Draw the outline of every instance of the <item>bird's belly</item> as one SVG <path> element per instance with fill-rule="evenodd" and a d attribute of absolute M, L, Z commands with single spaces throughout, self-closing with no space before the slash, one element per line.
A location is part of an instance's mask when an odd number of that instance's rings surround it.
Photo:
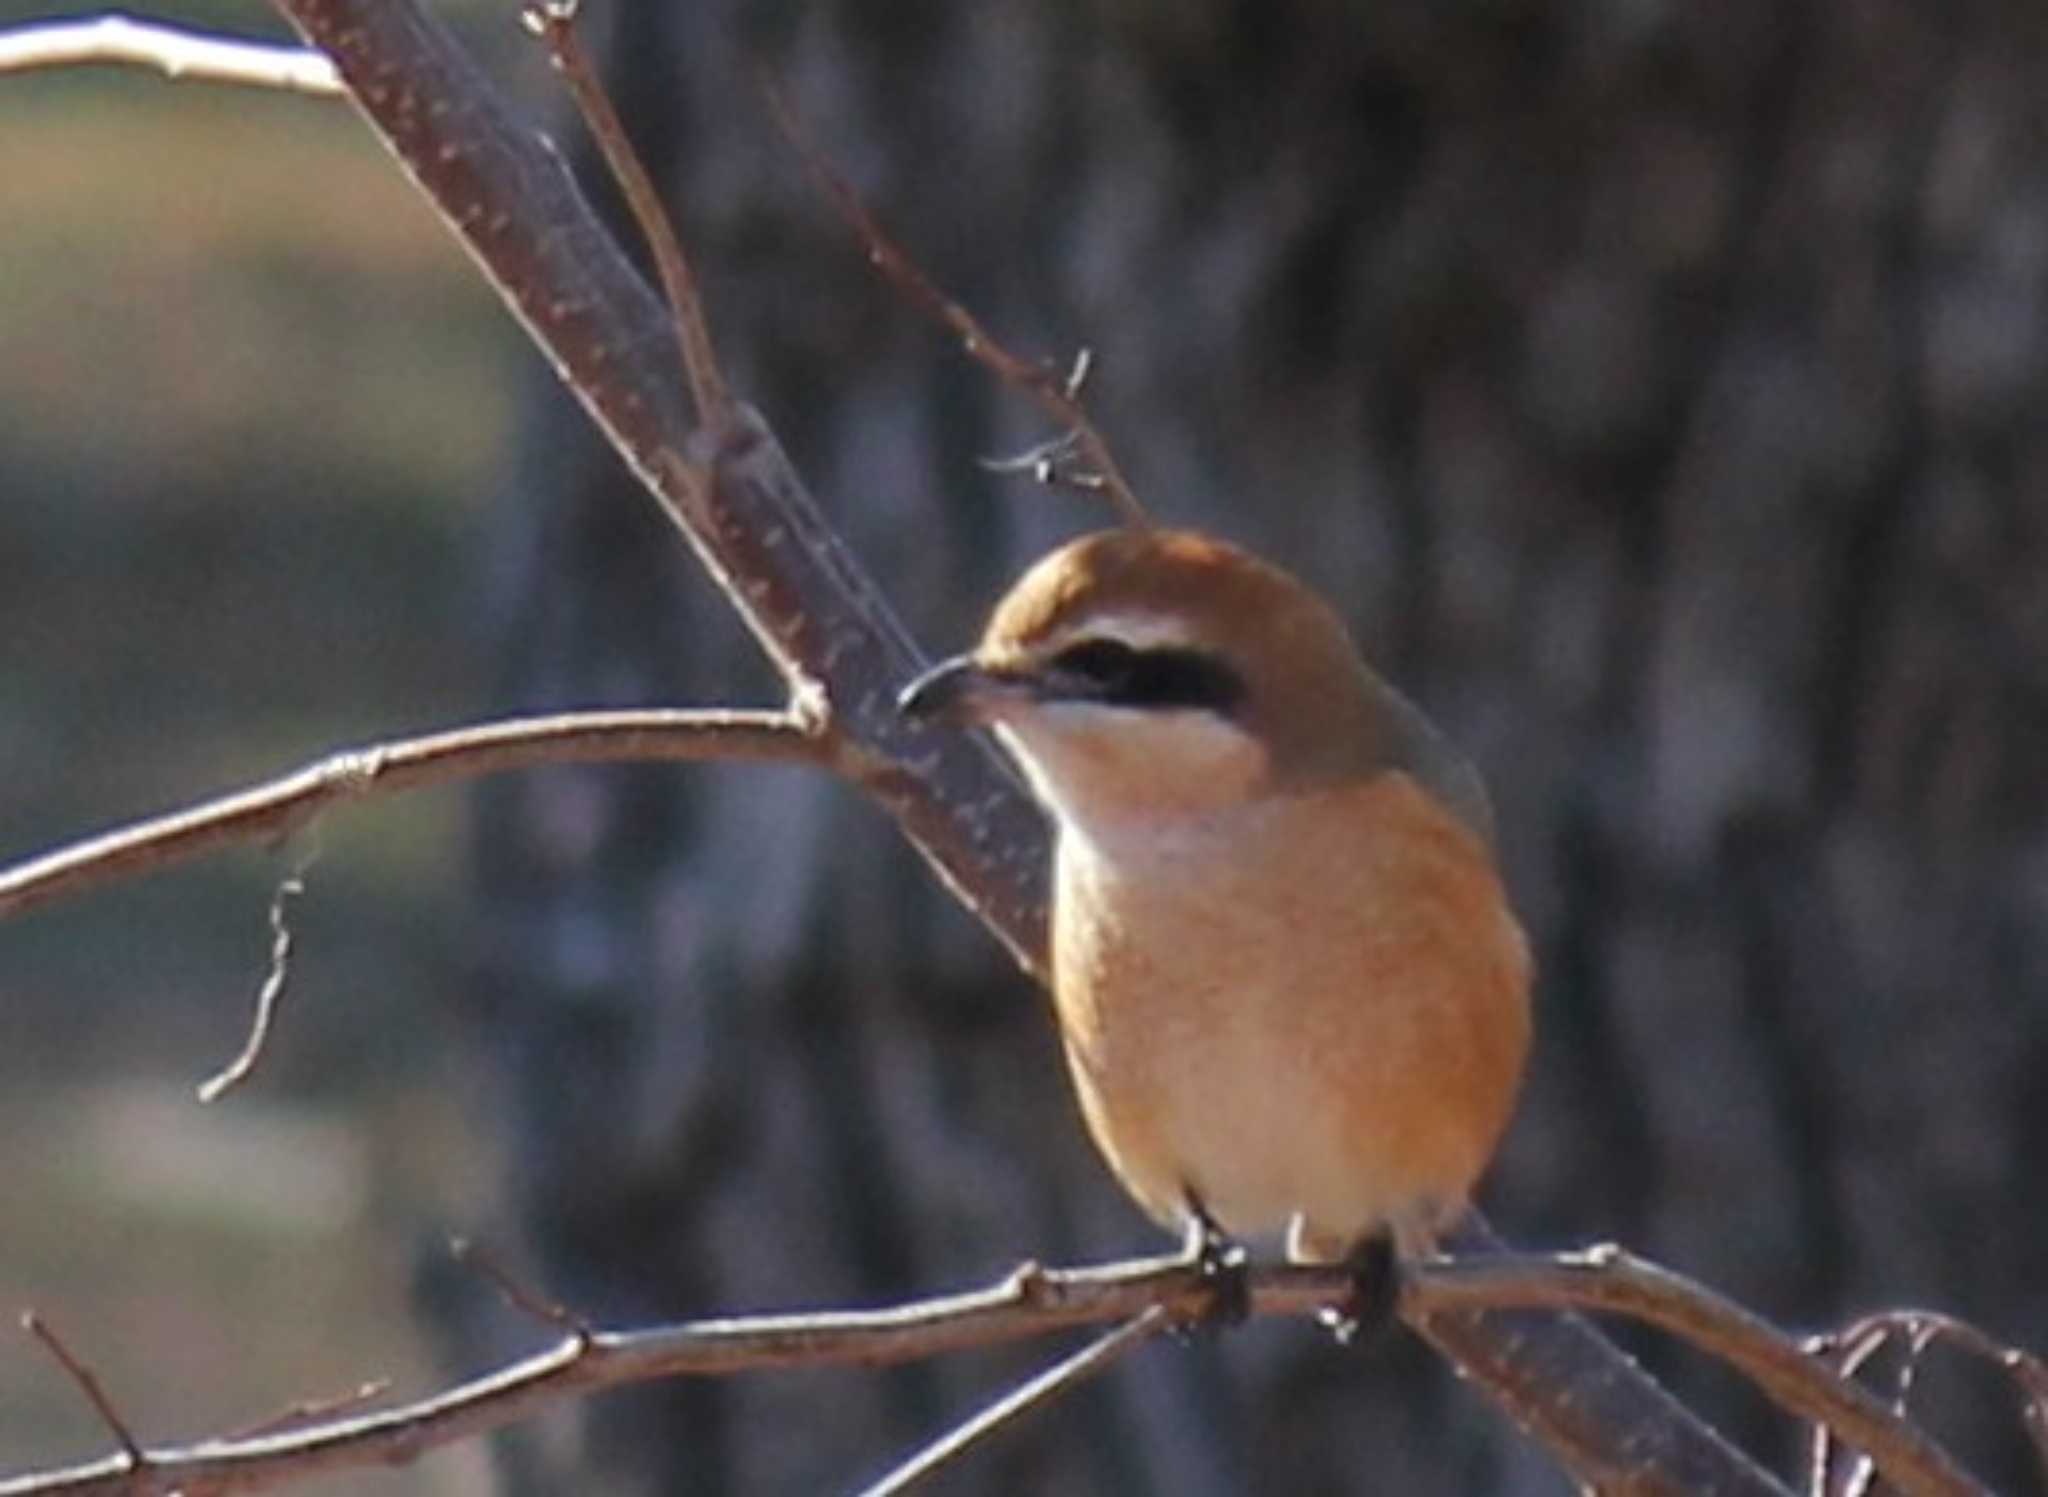
<path fill-rule="evenodd" d="M 1162 1151 L 1218 1223 L 1237 1236 L 1261 1237 L 1279 1234 L 1296 1213 L 1368 1218 L 1371 1180 L 1382 1172 L 1353 1139 L 1341 1133 L 1335 1099 L 1324 1095 L 1303 1057 L 1277 1053 L 1274 1044 L 1239 1032 L 1191 1038 L 1178 1049 L 1177 1077 L 1146 1077 L 1163 1097 Z"/>
<path fill-rule="evenodd" d="M 1277 1236 L 1299 1217 L 1343 1242 L 1407 1215 L 1433 1193 L 1430 1175 L 1443 1173 L 1442 1163 L 1414 1151 L 1411 1082 L 1388 1072 L 1386 1053 L 1374 1054 L 1356 1030 L 1315 1048 L 1297 1027 L 1258 1022 L 1265 1000 L 1242 989 L 1218 1002 L 1189 1001 L 1191 988 L 1155 989 L 1156 1002 L 1131 1002 L 1093 1034 L 1093 1045 L 1069 1044 L 1069 1055 L 1092 1134 L 1124 1184 L 1154 1217 L 1171 1225 L 1182 1217 L 1192 1194 L 1218 1223 L 1237 1237 Z"/>

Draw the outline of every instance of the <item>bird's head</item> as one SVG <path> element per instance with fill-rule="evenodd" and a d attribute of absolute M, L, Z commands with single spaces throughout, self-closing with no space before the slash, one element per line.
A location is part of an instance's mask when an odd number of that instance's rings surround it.
<path fill-rule="evenodd" d="M 1028 570 L 996 607 L 975 650 L 934 667 L 904 690 L 900 707 L 915 720 L 991 724 L 1022 766 L 1040 800 L 1065 823 L 1103 828 L 1118 819 L 1206 813 L 1270 795 L 1370 773 L 1398 757 L 1409 728 L 1389 713 L 1412 713 L 1365 666 L 1336 613 L 1304 584 L 1236 547 L 1186 531 L 1125 529 L 1091 534 L 1057 549 Z"/>

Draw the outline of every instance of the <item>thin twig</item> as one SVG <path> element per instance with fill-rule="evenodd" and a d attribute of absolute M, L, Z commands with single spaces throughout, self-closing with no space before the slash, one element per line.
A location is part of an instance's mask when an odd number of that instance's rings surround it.
<path fill-rule="evenodd" d="M 450 1242 L 451 1253 L 459 1263 L 476 1270 L 487 1278 L 511 1307 L 575 1340 L 589 1342 L 596 1333 L 592 1325 L 557 1301 L 544 1297 L 521 1282 L 485 1248 L 471 1239 L 458 1237 Z"/>
<path fill-rule="evenodd" d="M 1932 1337 L 1932 1331 L 1925 1323 L 1915 1320 L 1902 1327 L 1904 1344 L 1900 1350 L 1892 1376 L 1888 1406 L 1900 1421 L 1909 1421 L 1913 1391 L 1917 1382 L 1921 1360 Z M 1854 1478 L 1844 1488 L 1844 1497 L 1864 1497 L 1873 1489 L 1876 1479 L 1876 1463 L 1868 1453 L 1859 1451 L 1852 1469 Z"/>
<path fill-rule="evenodd" d="M 272 942 L 269 965 L 258 993 L 251 1025 L 241 1051 L 225 1067 L 197 1087 L 200 1102 L 210 1104 L 247 1078 L 265 1051 L 278 1004 L 288 980 L 294 938 L 288 916 L 290 902 L 305 892 L 305 876 L 319 856 L 318 838 L 310 838 L 304 850 L 294 860 L 291 872 L 276 885 L 268 911 Z"/>
<path fill-rule="evenodd" d="M 789 712 L 649 709 L 566 713 L 488 723 L 338 752 L 274 780 L 64 846 L 0 871 L 0 918 L 128 875 L 157 870 L 222 847 L 275 838 L 296 830 L 335 801 L 375 794 L 388 794 L 495 773 L 575 762 L 733 760 L 763 763 L 829 765 L 837 750 L 829 735 Z"/>
<path fill-rule="evenodd" d="M 987 471 L 1001 475 L 1026 473 L 1042 484 L 1050 484 L 1056 481 L 1073 458 L 1079 443 L 1079 432 L 1069 431 L 1008 457 L 977 459 L 978 465 Z"/>
<path fill-rule="evenodd" d="M 733 400 L 719 365 L 695 277 L 662 199 L 635 150 L 576 28 L 581 0 L 537 0 L 522 12 L 522 21 L 544 43 L 552 63 L 562 76 L 612 175 L 622 191 L 651 252 L 675 326 L 677 340 L 699 419 L 710 432 L 722 437 L 734 426 Z"/>
<path fill-rule="evenodd" d="M 345 92 L 332 61 L 315 49 L 261 43 L 110 14 L 85 19 L 33 23 L 0 30 L 0 74 L 91 65 L 124 65 L 153 70 L 174 81 L 186 79 L 236 84 L 336 98 Z"/>
<path fill-rule="evenodd" d="M 1940 1312 L 1915 1309 L 1894 1309 L 1868 1315 L 1837 1331 L 1808 1337 L 1803 1347 L 1814 1356 L 1831 1359 L 1841 1377 L 1855 1378 L 1872 1357 L 1898 1336 L 1905 1336 L 1907 1368 L 1936 1343 L 1947 1343 L 1998 1368 L 2010 1378 L 2020 1399 L 2023 1426 L 2033 1444 L 2043 1477 L 2048 1479 L 2048 1361 L 2022 1348 L 2000 1342 L 1977 1327 Z M 1810 1454 L 1816 1482 L 1824 1480 L 1831 1457 L 1831 1433 L 1825 1424 L 1816 1424 Z M 1867 1458 L 1842 1487 L 1845 1492 L 1854 1492 L 1859 1478 L 1867 1484 Z"/>
<path fill-rule="evenodd" d="M 870 262 L 918 309 L 960 338 L 963 349 L 1013 388 L 1021 390 L 1073 437 L 1091 478 L 1126 526 L 1145 527 L 1151 520 L 1124 477 L 1107 444 L 1077 397 L 1091 363 L 1085 351 L 1076 361 L 1070 374 L 1063 375 L 1050 366 L 1018 357 L 992 336 L 967 307 L 945 294 L 897 242 L 887 234 L 859 196 L 807 134 L 791 102 L 771 78 L 763 85 L 777 122 L 811 176 L 859 240 Z"/>
<path fill-rule="evenodd" d="M 1837 1478 L 1835 1440 L 1827 1424 L 1815 1421 L 1812 1425 L 1808 1446 L 1808 1487 L 1811 1497 L 1854 1497 L 1875 1472 L 1868 1456 L 1851 1451 L 1847 1468 Z M 1890 1342 L 1890 1328 L 1865 1324 L 1844 1331 L 1809 1337 L 1803 1347 L 1809 1353 L 1831 1362 L 1838 1376 L 1846 1380 L 1855 1378 L 1868 1361 Z"/>
<path fill-rule="evenodd" d="M 860 1497 L 896 1497 L 1010 1422 L 1107 1367 L 1169 1323 L 1166 1310 L 1156 1304 L 1138 1316 L 1110 1330 L 1017 1387 L 922 1448 L 865 1489 Z"/>
<path fill-rule="evenodd" d="M 227 1437 L 231 1441 L 251 1440 L 306 1424 L 317 1419 L 330 1418 L 364 1406 L 384 1396 L 392 1386 L 390 1378 L 378 1378 L 361 1383 L 355 1388 L 336 1395 L 299 1401 L 271 1416 L 235 1432 Z"/>
<path fill-rule="evenodd" d="M 113 1405 L 92 1370 L 73 1354 L 57 1332 L 34 1309 L 22 1312 L 21 1325 L 41 1343 L 80 1390 L 114 1437 L 121 1450 L 117 1458 L 125 1471 L 137 1471 L 148 1467 L 149 1458 Z"/>

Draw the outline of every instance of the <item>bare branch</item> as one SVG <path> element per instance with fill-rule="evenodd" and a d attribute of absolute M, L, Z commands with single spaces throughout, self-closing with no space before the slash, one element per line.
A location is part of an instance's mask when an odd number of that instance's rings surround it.
<path fill-rule="evenodd" d="M 1841 1450 L 1842 1462 L 1837 1464 L 1837 1443 L 1826 1424 L 1813 1424 L 1808 1443 L 1807 1489 L 1811 1497 L 1860 1497 L 1876 1473 L 1868 1457 L 1850 1449 Z M 1859 1376 L 1864 1365 L 1890 1341 L 1889 1328 L 1864 1326 L 1853 1330 L 1810 1337 L 1805 1349 L 1831 1359 L 1837 1375 L 1847 1380 Z"/>
<path fill-rule="evenodd" d="M 68 845 L 0 871 L 0 918 L 124 877 L 166 867 L 226 846 L 281 837 L 299 829 L 334 802 L 377 793 L 394 793 L 488 774 L 568 762 L 718 760 L 824 765 L 835 749 L 810 723 L 788 712 L 648 709 L 567 713 L 482 724 L 335 753 L 278 779 Z"/>
<path fill-rule="evenodd" d="M 1671 1333 L 1734 1367 L 1790 1415 L 1825 1424 L 1840 1438 L 1868 1453 L 1886 1479 L 1904 1494 L 1973 1493 L 1984 1490 L 1959 1469 L 1935 1441 L 1796 1342 L 1744 1308 L 1698 1284 L 1610 1245 L 1551 1257 L 1516 1256 L 1461 1258 L 1431 1265 L 1416 1304 L 1403 1295 L 1404 1317 L 1432 1340 L 1437 1318 L 1462 1310 L 1557 1307 L 1623 1315 Z"/>
<path fill-rule="evenodd" d="M 2020 1403 L 2022 1423 L 2032 1443 L 2044 1477 L 2048 1477 L 2048 1362 L 2024 1349 L 2000 1342 L 1976 1327 L 1939 1312 L 1899 1308 L 1865 1316 L 1840 1330 L 1808 1337 L 1803 1349 L 1830 1362 L 1844 1379 L 1857 1377 L 1865 1365 L 1895 1337 L 1906 1341 L 1893 1411 L 1903 1418 L 1915 1364 L 1933 1345 L 1945 1342 L 2000 1369 L 2012 1381 Z M 1825 1487 L 1831 1462 L 1831 1447 L 1838 1432 L 1816 1422 L 1810 1456 L 1815 1490 Z M 1867 1461 L 1851 1469 L 1841 1486 L 1844 1492 L 1855 1492 L 1868 1483 Z"/>
<path fill-rule="evenodd" d="M 210 1494 L 267 1489 L 323 1472 L 405 1462 L 457 1439 L 503 1426 L 573 1394 L 668 1376 L 725 1374 L 772 1367 L 889 1364 L 1036 1336 L 1052 1330 L 1134 1319 L 1158 1307 L 1170 1316 L 1191 1315 L 1209 1302 L 1210 1285 L 1176 1256 L 1063 1272 L 1028 1267 L 983 1290 L 871 1311 L 843 1311 L 699 1321 L 646 1330 L 569 1335 L 548 1350 L 417 1402 L 246 1441 L 212 1441 L 119 1454 L 80 1466 L 0 1481 L 0 1497 L 53 1493 L 133 1497 L 174 1492 Z M 1344 1290 L 1341 1271 L 1276 1268 L 1253 1274 L 1252 1305 L 1259 1313 L 1306 1314 Z"/>
<path fill-rule="evenodd" d="M 1085 486 L 1099 488 L 1126 525 L 1149 526 L 1150 518 L 1123 476 L 1107 443 L 1077 397 L 1093 360 L 1086 351 L 1077 357 L 1070 373 L 1063 375 L 1050 366 L 1020 358 L 995 339 L 965 306 L 945 294 L 881 226 L 858 195 L 809 138 L 793 107 L 772 79 L 764 85 L 778 123 L 812 177 L 859 240 L 870 262 L 921 311 L 959 338 L 965 351 L 1011 386 L 1024 392 L 1070 434 L 1090 480 Z M 1041 469 L 1047 482 L 1060 471 L 1055 465 Z"/>
<path fill-rule="evenodd" d="M 252 1074 L 266 1047 L 278 1003 L 288 979 L 293 940 L 287 912 L 290 901 L 304 892 L 304 859 L 291 874 L 277 883 L 267 915 L 272 934 L 271 958 L 259 991 L 250 1029 L 241 1051 L 223 1068 L 196 1088 L 198 1099 L 206 1104 L 217 1100 Z"/>
<path fill-rule="evenodd" d="M 473 1239 L 457 1238 L 450 1243 L 451 1252 L 458 1262 L 475 1269 L 491 1282 L 505 1301 L 515 1309 L 575 1340 L 589 1342 L 595 1335 L 594 1327 L 559 1302 L 545 1297 L 521 1282 L 490 1253 Z"/>
<path fill-rule="evenodd" d="M 861 1497 L 892 1497 L 909 1489 L 1005 1425 L 1110 1366 L 1125 1353 L 1171 1323 L 1164 1308 L 1155 1304 L 1142 1314 L 1105 1333 L 1016 1388 L 916 1452 L 862 1492 Z"/>
<path fill-rule="evenodd" d="M 1705 1491 L 1790 1497 L 1788 1488 L 1647 1376 L 1583 1317 L 1549 1311 L 1453 1310 L 1412 1303 L 1404 1293 L 1403 1312 L 1409 1323 L 1518 1426 L 1530 1432 L 1582 1486 L 1603 1492 L 1688 1494 Z M 1510 1253 L 1476 1211 L 1469 1211 L 1455 1229 L 1438 1240 L 1461 1263 L 1496 1260 Z"/>
<path fill-rule="evenodd" d="M 680 1375 L 723 1375 L 774 1367 L 893 1364 L 1085 1326 L 1134 1321 L 1155 1312 L 1169 1319 L 1191 1319 L 1210 1305 L 1214 1284 L 1181 1254 L 1080 1269 L 1050 1271 L 1028 1263 L 989 1288 L 871 1311 L 834 1311 L 707 1320 L 633 1331 L 572 1331 L 544 1352 L 416 1402 L 251 1440 L 222 1440 L 120 1453 L 86 1465 L 0 1481 L 0 1495 L 230 1492 L 267 1488 L 323 1471 L 406 1461 L 453 1440 L 509 1424 L 552 1402 L 601 1388 Z M 1676 1332 L 1750 1376 L 1783 1408 L 1828 1422 L 1843 1438 L 1872 1453 L 1884 1478 L 1907 1497 L 1982 1497 L 1983 1489 L 1954 1467 L 1934 1443 L 1819 1359 L 1731 1304 L 1676 1275 L 1607 1249 L 1552 1257 L 1511 1254 L 1414 1262 L 1403 1268 L 1401 1317 L 1431 1340 L 1444 1319 L 1539 1305 L 1618 1313 Z M 1247 1286 L 1252 1314 L 1311 1316 L 1349 1296 L 1353 1283 L 1346 1268 L 1272 1265 L 1250 1269 Z M 1771 1478 L 1722 1477 L 1711 1489 L 1644 1459 L 1635 1467 L 1610 1462 L 1601 1489 L 1621 1492 L 1787 1491 Z M 1638 1442 L 1653 1431 L 1623 1431 Z"/>
<path fill-rule="evenodd" d="M 678 346 L 700 421 L 716 436 L 730 433 L 734 420 L 734 402 L 719 365 L 696 281 L 665 205 L 635 151 L 576 29 L 580 0 L 536 0 L 522 13 L 527 28 L 544 42 L 554 67 L 561 73 L 611 173 L 624 194 L 652 254 L 676 327 Z"/>
<path fill-rule="evenodd" d="M 128 65 L 154 70 L 175 81 L 186 79 L 244 85 L 330 97 L 345 93 L 332 62 L 318 50 L 259 43 L 110 14 L 86 19 L 35 23 L 0 30 L 0 74 L 93 65 Z"/>
<path fill-rule="evenodd" d="M 40 1342 L 84 1395 L 121 1448 L 116 1458 L 124 1471 L 131 1472 L 147 1467 L 147 1457 L 90 1368 L 72 1352 L 54 1329 L 33 1309 L 20 1316 L 21 1326 Z"/>
<path fill-rule="evenodd" d="M 822 516 L 762 420 L 742 403 L 729 433 L 692 435 L 669 318 L 598 221 L 547 138 L 516 119 L 445 28 L 409 0 L 272 0 L 307 40 L 330 55 L 372 126 L 441 213 L 610 441 L 663 506 L 802 703 L 831 713 L 838 757 L 1028 972 L 1044 972 L 1046 834 L 1038 812 L 985 743 L 907 728 L 893 712 L 894 692 L 925 662 L 878 590 Z"/>

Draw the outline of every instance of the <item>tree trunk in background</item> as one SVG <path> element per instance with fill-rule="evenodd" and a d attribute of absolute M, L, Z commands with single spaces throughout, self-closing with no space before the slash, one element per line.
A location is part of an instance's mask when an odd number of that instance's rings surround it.
<path fill-rule="evenodd" d="M 736 386 L 765 409 L 816 492 L 934 651 L 966 642 L 987 603 L 1029 556 L 1106 515 L 975 467 L 1046 433 L 872 278 L 771 128 L 749 70 L 767 60 L 876 210 L 940 280 L 1024 351 L 1098 353 L 1093 408 L 1161 518 L 1215 528 L 1290 565 L 1341 602 L 1370 654 L 1472 751 L 1491 779 L 1511 881 L 1542 956 L 1538 1055 L 1524 1107 L 1486 1197 L 1501 1229 L 1532 1246 L 1615 1237 L 1800 1327 L 1903 1301 L 1952 1309 L 2037 1348 L 2048 1343 L 2048 1216 L 2038 1203 L 2048 1064 L 2048 341 L 2048 45 L 2038 0 L 1935 7 L 1884 0 L 1789 5 L 1218 3 L 719 3 L 602 7 L 622 111 L 678 200 Z M 665 768 L 526 776 L 479 792 L 477 1039 L 500 1106 L 504 1201 L 549 1292 L 604 1321 L 883 1300 L 983 1281 L 1015 1264 L 1162 1248 L 1090 1153 L 1067 1093 L 1046 1008 L 871 809 L 836 785 L 779 771 Z M 1159 1345 L 970 1460 L 947 1491 L 1552 1493 L 1547 1462 L 1404 1337 L 1345 1355 L 1300 1325 L 1257 1326 L 1217 1344 Z M 683 548 L 560 394 L 536 388 L 491 567 L 505 706 L 775 701 L 769 676 Z M 506 1491 L 843 1491 L 1022 1371 L 1045 1349 L 880 1373 L 774 1374 L 621 1393 L 505 1443 Z M 1929 1403 L 2002 1489 L 2024 1483 L 2016 1419 L 1986 1383 Z M 1791 1433 L 1688 1358 L 1657 1359 L 1690 1398 L 1775 1459 Z M 467 1290 L 439 1301 L 460 1363 L 533 1337 Z"/>

